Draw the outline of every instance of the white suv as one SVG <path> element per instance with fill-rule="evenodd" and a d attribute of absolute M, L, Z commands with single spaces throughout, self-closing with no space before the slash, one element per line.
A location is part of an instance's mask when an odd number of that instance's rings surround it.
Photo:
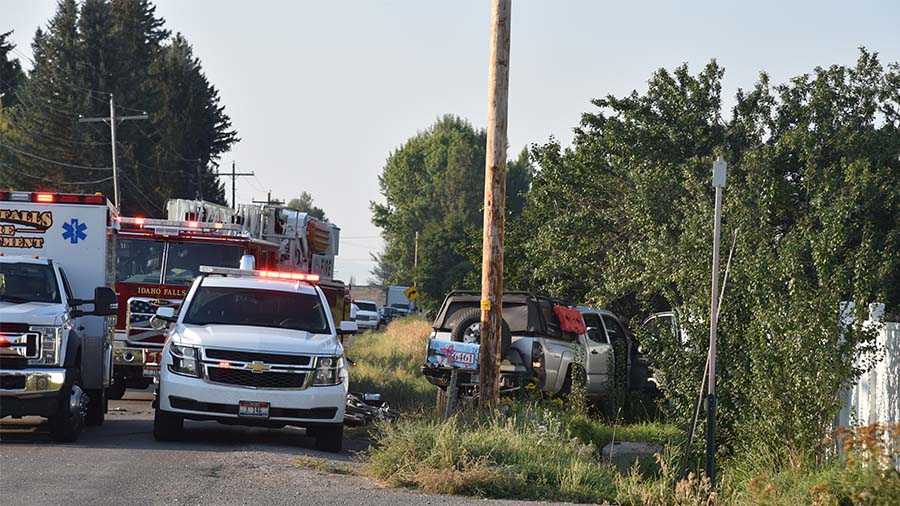
<path fill-rule="evenodd" d="M 371 301 L 356 300 L 353 302 L 357 305 L 358 309 L 356 313 L 356 321 L 360 331 L 377 329 L 380 325 L 380 317 L 376 303 Z"/>
<path fill-rule="evenodd" d="M 160 308 L 152 323 L 158 328 L 171 324 L 161 360 L 159 387 L 155 401 L 154 438 L 161 441 L 180 440 L 184 420 L 213 420 L 221 423 L 272 427 L 301 426 L 315 439 L 317 450 L 336 452 L 342 448 L 344 414 L 347 396 L 348 372 L 339 335 L 356 332 L 355 323 L 343 322 L 336 330 L 325 295 L 315 283 L 317 275 L 235 269 L 200 267 L 203 274 L 194 281 L 177 316 L 172 308 Z"/>

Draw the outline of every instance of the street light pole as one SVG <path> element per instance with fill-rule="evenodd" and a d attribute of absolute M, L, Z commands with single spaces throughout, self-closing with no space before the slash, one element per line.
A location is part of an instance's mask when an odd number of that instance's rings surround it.
<path fill-rule="evenodd" d="M 717 404 L 715 385 L 716 359 L 716 342 L 717 334 L 719 278 L 719 250 L 723 191 L 726 181 L 727 164 L 721 156 L 713 163 L 713 175 L 712 184 L 715 189 L 715 208 L 712 271 L 712 282 L 710 312 L 709 376 L 708 381 L 707 415 L 706 473 L 710 481 L 710 488 L 713 489 L 715 485 L 715 419 Z"/>

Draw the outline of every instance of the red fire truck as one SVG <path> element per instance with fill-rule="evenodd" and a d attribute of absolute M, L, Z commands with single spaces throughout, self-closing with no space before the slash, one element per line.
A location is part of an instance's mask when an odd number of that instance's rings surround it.
<path fill-rule="evenodd" d="M 110 398 L 121 398 L 127 388 L 146 388 L 158 373 L 159 354 L 162 349 L 164 336 L 150 327 L 149 320 L 159 306 L 178 306 L 194 278 L 199 274 L 200 265 L 237 267 L 243 254 L 254 255 L 259 269 L 268 269 L 276 266 L 279 245 L 241 235 L 239 226 L 217 222 L 206 222 L 122 217 L 116 243 L 116 289 L 119 301 L 113 358 L 114 366 L 114 384 L 110 391 Z"/>
<path fill-rule="evenodd" d="M 296 222 L 299 212 L 278 206 L 240 206 L 239 211 L 207 202 L 174 200 L 167 203 L 169 220 L 121 217 L 116 249 L 116 288 L 119 303 L 113 359 L 115 380 L 109 390 L 109 398 L 121 398 L 127 388 L 146 388 L 158 374 L 164 335 L 150 326 L 150 319 L 160 306 L 179 306 L 201 265 L 220 267 L 237 267 L 243 255 L 254 255 L 257 269 L 288 269 L 322 274 L 322 286 L 336 322 L 349 319 L 349 289 L 344 283 L 330 279 L 339 229 L 329 224 L 331 232 L 323 235 L 321 223 L 305 220 L 309 223 Z M 292 217 L 299 226 L 294 226 L 282 217 Z"/>

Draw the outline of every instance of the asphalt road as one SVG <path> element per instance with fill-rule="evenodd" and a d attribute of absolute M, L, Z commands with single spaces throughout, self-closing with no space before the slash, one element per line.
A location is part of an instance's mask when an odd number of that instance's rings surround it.
<path fill-rule="evenodd" d="M 345 451 L 337 455 L 318 452 L 302 429 L 266 429 L 226 426 L 210 422 L 185 422 L 185 441 L 178 443 L 156 443 L 152 437 L 152 410 L 147 392 L 129 392 L 125 400 L 111 402 L 105 425 L 86 429 L 77 443 L 54 445 L 40 427 L 4 423 L 0 447 L 0 503 L 17 506 L 32 505 L 218 505 L 363 505 L 367 506 L 520 504 L 514 501 L 492 501 L 420 494 L 407 491 L 386 489 L 363 477 L 331 474 L 296 466 L 293 462 L 296 456 L 320 457 L 358 468 L 366 441 L 350 440 L 345 442 Z"/>

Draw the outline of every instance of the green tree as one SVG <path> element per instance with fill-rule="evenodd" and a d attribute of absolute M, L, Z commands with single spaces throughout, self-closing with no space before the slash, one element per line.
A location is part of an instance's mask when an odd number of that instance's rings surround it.
<path fill-rule="evenodd" d="M 224 202 L 224 188 L 213 171 L 217 159 L 238 140 L 214 86 L 208 81 L 188 42 L 180 35 L 171 37 L 149 0 L 85 0 L 80 6 L 73 0 L 60 0 L 55 14 L 45 30 L 36 31 L 33 46 L 35 63 L 26 81 L 14 95 L 20 102 L 5 115 L 11 127 L 4 136 L 3 156 L 10 158 L 9 183 L 20 189 L 42 188 L 67 191 L 112 193 L 109 128 L 102 123 L 78 124 L 78 116 L 108 116 L 110 93 L 115 95 L 118 115 L 148 112 L 150 120 L 122 122 L 117 130 L 119 179 L 125 214 L 163 215 L 167 198 L 196 198 Z"/>
<path fill-rule="evenodd" d="M 15 46 L 8 39 L 13 32 L 12 31 L 0 34 L 0 103 L 6 107 L 11 107 L 18 102 L 14 93 L 20 85 L 25 79 L 25 75 L 17 58 L 11 58 L 11 53 Z"/>
<path fill-rule="evenodd" d="M 419 302 L 424 307 L 432 307 L 441 301 L 445 293 L 453 289 L 471 288 L 473 279 L 480 270 L 480 261 L 486 134 L 459 117 L 446 115 L 426 130 L 419 133 L 390 154 L 379 181 L 385 204 L 372 202 L 373 223 L 381 229 L 386 244 L 373 274 L 377 278 L 387 276 L 386 282 L 396 284 L 418 284 L 422 298 Z M 517 160 L 508 164 L 509 208 L 519 208 L 531 174 L 527 153 L 523 152 Z M 419 272 L 413 272 L 415 233 L 419 232 Z"/>
<path fill-rule="evenodd" d="M 291 199 L 287 204 L 287 207 L 293 208 L 325 221 L 328 221 L 323 209 L 314 205 L 314 200 L 311 194 L 303 190 L 298 198 Z"/>
<path fill-rule="evenodd" d="M 843 323 L 838 309 L 842 300 L 855 300 L 861 308 L 873 300 L 900 305 L 900 144 L 897 64 L 884 68 L 875 55 L 863 50 L 855 67 L 831 66 L 774 87 L 764 73 L 751 91 L 740 91 L 728 120 L 721 117 L 721 80 L 724 70 L 713 61 L 695 76 L 685 66 L 653 74 L 646 93 L 594 100 L 597 110 L 584 114 L 572 148 L 563 149 L 554 140 L 533 149 L 539 167 L 522 217 L 511 230 L 511 248 L 523 254 L 512 275 L 526 286 L 626 308 L 631 316 L 668 307 L 675 308 L 691 340 L 682 344 L 671 336 L 641 336 L 662 371 L 662 385 L 675 418 L 687 419 L 704 367 L 708 321 L 713 193 L 710 183 L 712 159 L 721 154 L 729 164 L 723 221 L 724 237 L 739 228 L 738 243 L 719 324 L 719 361 L 720 429 L 727 452 L 751 444 L 805 451 L 815 450 L 838 408 L 837 391 L 860 372 L 856 361 L 872 356 L 871 333 Z"/>

